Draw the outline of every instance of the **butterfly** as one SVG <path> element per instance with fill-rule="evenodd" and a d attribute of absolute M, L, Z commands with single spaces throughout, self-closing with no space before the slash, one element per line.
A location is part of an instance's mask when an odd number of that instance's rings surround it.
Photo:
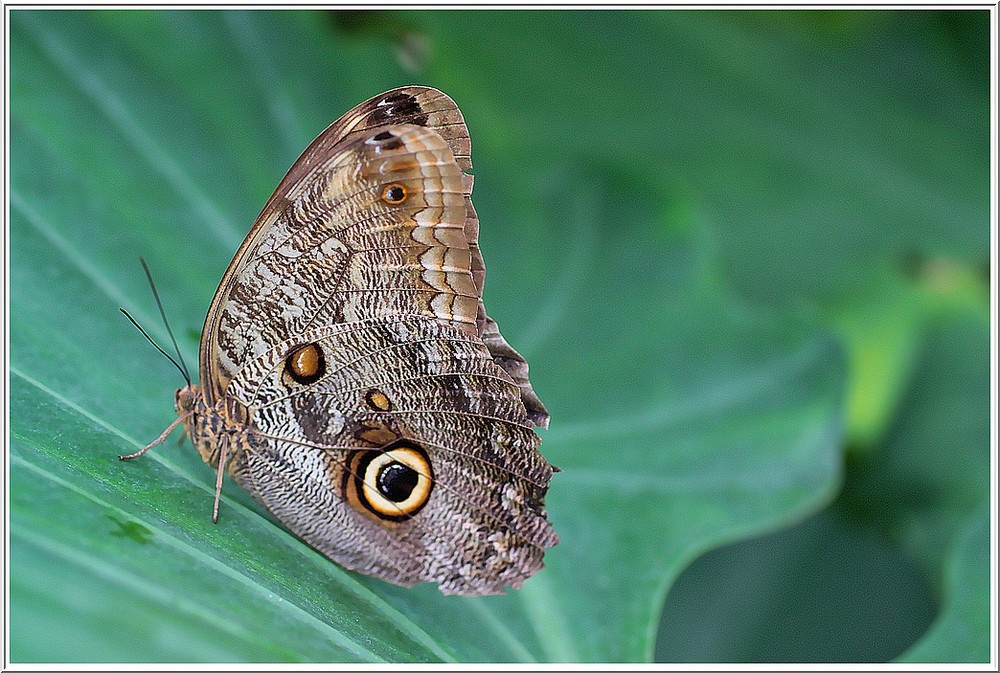
<path fill-rule="evenodd" d="M 544 551 L 559 542 L 543 505 L 554 467 L 540 454 L 534 427 L 548 427 L 549 414 L 529 383 L 527 363 L 503 338 L 481 301 L 486 269 L 478 243 L 479 221 L 472 204 L 471 144 L 464 118 L 451 98 L 434 88 L 411 86 L 388 91 L 359 104 L 322 132 L 295 161 L 264 206 L 221 280 L 204 323 L 199 356 L 200 386 L 189 384 L 175 392 L 176 421 L 154 442 L 126 459 L 143 454 L 181 424 L 206 463 L 217 470 L 214 522 L 225 472 L 294 534 L 341 566 L 404 586 L 433 581 L 444 594 L 485 595 L 516 588 L 542 567 Z"/>

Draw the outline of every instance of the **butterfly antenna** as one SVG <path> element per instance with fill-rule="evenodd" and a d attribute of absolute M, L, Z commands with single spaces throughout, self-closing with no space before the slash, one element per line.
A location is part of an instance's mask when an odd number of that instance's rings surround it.
<path fill-rule="evenodd" d="M 178 363 L 175 359 L 156 343 L 153 340 L 148 334 L 124 308 L 119 307 L 119 309 L 125 316 L 140 332 L 149 342 L 155 348 L 172 363 L 173 363 L 190 386 L 190 380 L 186 372 Z"/>
<path fill-rule="evenodd" d="M 143 330 L 143 333 L 150 342 L 178 367 L 188 385 L 192 384 L 188 369 L 181 353 L 166 316 L 157 290 L 148 266 L 143 257 L 140 256 L 140 261 L 151 289 L 164 325 L 167 331 L 178 358 L 180 365 L 155 344 Z M 126 316 L 138 327 L 134 320 L 126 313 Z"/>

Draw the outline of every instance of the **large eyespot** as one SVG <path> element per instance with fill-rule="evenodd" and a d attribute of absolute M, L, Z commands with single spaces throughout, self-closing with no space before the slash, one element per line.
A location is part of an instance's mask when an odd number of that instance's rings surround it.
<path fill-rule="evenodd" d="M 386 203 L 390 205 L 398 205 L 404 202 L 408 195 L 407 189 L 404 185 L 397 183 L 392 183 L 384 187 L 381 193 L 381 199 Z"/>
<path fill-rule="evenodd" d="M 285 371 L 294 381 L 300 384 L 310 384 L 320 379 L 325 372 L 325 363 L 322 351 L 316 343 L 302 346 L 292 350 L 285 358 Z"/>
<path fill-rule="evenodd" d="M 348 463 L 350 473 L 347 478 L 347 499 L 354 505 L 382 520 L 395 521 L 405 520 L 415 514 L 427 503 L 433 484 L 433 475 L 428 457 L 422 449 L 411 443 L 402 443 L 388 449 L 359 452 Z"/>

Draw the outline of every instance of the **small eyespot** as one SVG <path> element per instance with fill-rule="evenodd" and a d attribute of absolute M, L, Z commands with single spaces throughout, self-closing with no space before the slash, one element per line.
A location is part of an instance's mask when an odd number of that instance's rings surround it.
<path fill-rule="evenodd" d="M 368 406 L 374 410 L 379 411 L 389 411 L 391 408 L 391 402 L 385 393 L 376 389 L 370 389 L 365 395 L 365 400 Z"/>
<path fill-rule="evenodd" d="M 312 384 L 325 374 L 325 363 L 322 351 L 317 344 L 308 344 L 290 351 L 285 360 L 285 370 L 294 381 L 300 384 Z"/>
<path fill-rule="evenodd" d="M 404 202 L 408 195 L 406 188 L 402 185 L 398 183 L 393 183 L 384 187 L 381 193 L 381 197 L 383 201 L 391 205 L 398 205 Z"/>
<path fill-rule="evenodd" d="M 433 477 L 430 462 L 425 452 L 414 444 L 404 443 L 388 449 L 360 452 L 347 464 L 353 474 L 348 483 L 347 498 L 355 507 L 359 506 L 379 519 L 390 521 L 400 521 L 411 517 L 428 502 L 433 483 Z"/>

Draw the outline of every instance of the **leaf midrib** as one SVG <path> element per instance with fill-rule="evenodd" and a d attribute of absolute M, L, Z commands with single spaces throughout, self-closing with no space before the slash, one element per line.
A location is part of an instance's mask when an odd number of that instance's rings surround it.
<path fill-rule="evenodd" d="M 367 602 L 373 610 L 382 614 L 384 618 L 444 661 L 454 660 L 430 635 L 375 594 L 345 575 L 333 575 L 340 585 Z M 276 533 L 274 537 L 313 563 L 322 561 L 317 556 L 288 534 L 265 518 L 261 517 L 241 503 L 223 495 L 228 511 L 231 507 L 236 515 L 267 528 Z M 10 372 L 55 400 L 59 404 L 75 412 L 94 424 L 136 446 L 140 444 L 122 432 L 63 396 L 11 366 Z M 155 460 L 183 480 L 214 496 L 214 490 L 182 471 L 174 464 L 154 453 L 147 457 Z M 203 553 L 176 539 L 152 523 L 144 522 L 150 529 L 176 540 L 177 544 L 186 546 L 194 552 L 189 555 L 200 559 Z M 84 491 L 79 491 L 80 494 L 103 506 L 118 510 L 111 505 Z M 125 516 L 132 519 L 137 518 L 134 514 L 122 511 Z M 30 438 L 21 436 L 26 443 L 31 444 Z M 252 580 L 240 575 L 246 582 L 253 584 Z M 237 575 L 237 570 L 224 566 Z M 308 613 L 298 606 L 293 606 L 298 610 Z M 285 602 L 292 605 L 286 596 Z"/>

